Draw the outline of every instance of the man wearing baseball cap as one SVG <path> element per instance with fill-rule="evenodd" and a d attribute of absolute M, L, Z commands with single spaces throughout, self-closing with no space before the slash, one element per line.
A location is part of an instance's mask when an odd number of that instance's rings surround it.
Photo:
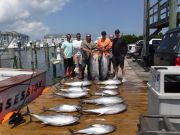
<path fill-rule="evenodd" d="M 115 37 L 113 41 L 112 50 L 113 55 L 114 67 L 115 74 L 114 79 L 118 79 L 118 66 L 120 65 L 121 70 L 122 72 L 122 82 L 125 82 L 126 81 L 125 74 L 125 70 L 124 63 L 125 57 L 127 53 L 127 46 L 124 40 L 120 35 L 120 31 L 121 30 L 117 29 L 115 31 Z"/>
<path fill-rule="evenodd" d="M 76 73 L 80 74 L 81 70 L 82 61 L 81 46 L 82 40 L 81 39 L 81 35 L 82 34 L 78 33 L 76 35 L 76 40 L 73 40 L 73 58 L 75 65 L 75 70 L 74 68 L 75 73 Z"/>
<path fill-rule="evenodd" d="M 109 63 L 110 51 L 112 47 L 112 43 L 109 38 L 106 37 L 106 31 L 102 31 L 101 34 L 102 36 L 103 37 L 98 40 L 96 45 L 97 45 L 99 60 L 99 65 L 101 64 L 101 60 L 103 53 L 105 54 L 108 60 Z M 100 78 L 99 77 L 100 80 L 107 79 L 108 73 L 104 79 L 101 74 L 102 69 L 101 71 L 101 66 L 99 66 L 99 72 Z M 108 64 L 107 67 L 108 69 Z"/>
<path fill-rule="evenodd" d="M 93 55 L 94 53 L 95 48 L 96 50 L 96 46 L 95 44 L 91 39 L 91 34 L 87 33 L 89 34 L 86 34 L 86 37 L 84 41 L 82 41 L 81 46 L 83 58 L 83 61 L 84 65 L 82 67 L 82 75 L 81 79 L 84 79 L 84 74 L 86 65 L 87 65 L 88 77 L 89 80 L 91 80 L 90 71 L 90 55 Z"/>
<path fill-rule="evenodd" d="M 73 61 L 73 45 L 71 41 L 71 34 L 68 34 L 66 35 L 67 41 L 64 41 L 61 47 L 61 54 L 63 55 L 64 61 L 64 67 L 65 71 L 64 69 L 65 79 L 66 79 L 70 77 L 72 77 Z"/>

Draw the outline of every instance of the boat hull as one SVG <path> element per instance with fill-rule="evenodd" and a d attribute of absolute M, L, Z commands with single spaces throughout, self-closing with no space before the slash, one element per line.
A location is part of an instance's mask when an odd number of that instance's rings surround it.
<path fill-rule="evenodd" d="M 1 123 L 3 119 L 6 114 L 10 112 L 15 111 L 31 102 L 32 101 L 42 94 L 42 92 L 45 87 L 46 83 L 46 79 L 45 72 L 39 71 L 34 71 L 36 72 L 32 72 L 32 74 L 22 74 L 16 75 L 7 79 L 0 81 L 0 121 Z M 5 84 L 8 83 L 8 85 Z"/>

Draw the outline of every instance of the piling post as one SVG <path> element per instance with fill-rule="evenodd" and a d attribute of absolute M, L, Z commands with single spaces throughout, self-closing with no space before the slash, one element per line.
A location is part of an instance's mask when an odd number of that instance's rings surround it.
<path fill-rule="evenodd" d="M 17 63 L 17 57 L 16 54 L 13 58 L 13 68 L 16 69 L 18 68 Z"/>
<path fill-rule="evenodd" d="M 2 67 L 1 60 L 1 54 L 0 57 L 0 69 Z"/>
<path fill-rule="evenodd" d="M 56 75 L 56 64 L 52 64 L 53 70 L 53 76 L 55 79 Z"/>
<path fill-rule="evenodd" d="M 50 63 L 49 50 L 49 45 L 47 45 L 47 56 L 48 66 L 50 69 Z"/>
<path fill-rule="evenodd" d="M 33 71 L 34 69 L 34 61 L 33 50 L 33 46 L 32 42 L 30 42 L 30 46 L 31 58 L 31 65 Z"/>
<path fill-rule="evenodd" d="M 13 62 L 12 68 L 18 68 L 17 63 L 17 56 L 15 55 L 15 51 L 14 47 L 10 46 L 8 48 L 8 54 L 10 59 L 14 61 Z"/>
<path fill-rule="evenodd" d="M 18 41 L 17 45 L 18 43 L 18 54 L 19 58 L 18 56 L 19 60 L 18 58 L 19 63 L 19 67 L 18 68 L 22 69 L 21 54 L 21 42 Z"/>
<path fill-rule="evenodd" d="M 169 29 L 175 28 L 177 25 L 177 0 L 169 0 Z"/>
<path fill-rule="evenodd" d="M 149 64 L 149 10 L 150 4 L 149 0 L 144 0 L 144 22 L 143 37 L 144 41 L 143 52 L 143 56 L 145 63 L 146 66 L 150 65 Z"/>
<path fill-rule="evenodd" d="M 37 69 L 38 68 L 38 64 L 37 51 L 36 43 L 34 44 L 34 48 L 35 60 L 35 68 Z"/>
<path fill-rule="evenodd" d="M 53 51 L 51 54 L 52 56 L 51 61 L 53 70 L 53 76 L 55 79 L 56 75 L 56 64 L 52 62 L 54 61 L 52 59 L 55 59 L 55 55 Z"/>

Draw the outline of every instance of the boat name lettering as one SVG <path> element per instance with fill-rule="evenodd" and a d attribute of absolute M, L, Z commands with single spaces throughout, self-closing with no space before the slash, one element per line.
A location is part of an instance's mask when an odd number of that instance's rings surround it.
<path fill-rule="evenodd" d="M 15 105 L 24 100 L 31 95 L 36 94 L 34 93 L 38 92 L 38 88 L 41 87 L 42 87 L 42 81 L 40 81 L 34 85 L 30 85 L 27 90 L 25 90 L 20 93 L 18 93 L 12 97 L 8 98 L 4 103 L 1 99 L 0 106 L 0 114 L 3 110 L 3 109 L 5 105 L 5 110 L 9 109 L 10 108 L 14 105 Z"/>

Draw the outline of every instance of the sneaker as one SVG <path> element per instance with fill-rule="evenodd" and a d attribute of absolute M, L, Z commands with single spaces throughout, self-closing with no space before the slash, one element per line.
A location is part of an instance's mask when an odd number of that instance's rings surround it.
<path fill-rule="evenodd" d="M 117 80 L 118 79 L 117 76 L 114 76 L 113 80 Z"/>
<path fill-rule="evenodd" d="M 79 68 L 77 67 L 74 69 L 75 73 L 79 74 Z"/>
<path fill-rule="evenodd" d="M 126 78 L 123 78 L 122 81 L 123 83 L 127 81 Z"/>

